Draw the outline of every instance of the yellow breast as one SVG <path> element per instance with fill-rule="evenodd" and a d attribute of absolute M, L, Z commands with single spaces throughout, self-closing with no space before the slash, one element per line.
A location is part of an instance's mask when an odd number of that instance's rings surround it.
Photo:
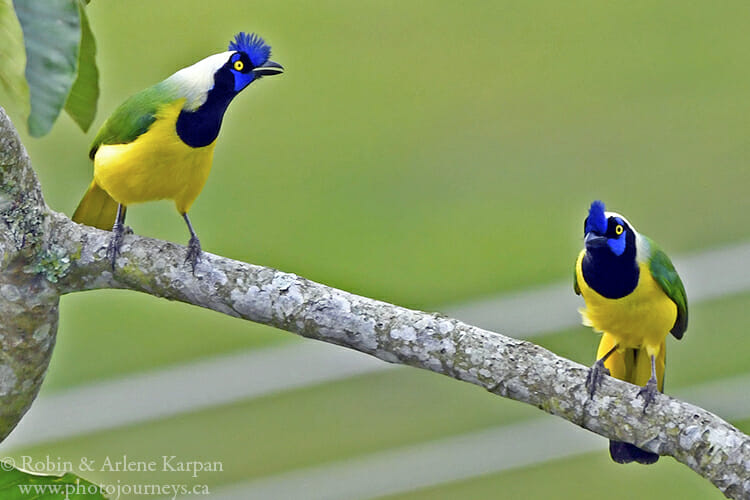
<path fill-rule="evenodd" d="M 207 146 L 198 148 L 193 148 L 185 144 L 177 135 L 175 125 L 185 99 L 181 99 L 161 110 L 157 115 L 156 120 L 147 131 L 131 143 L 100 146 L 94 158 L 94 178 L 97 184 L 109 193 L 117 202 L 127 206 L 135 203 L 163 199 L 174 199 L 178 211 L 185 214 L 202 189 L 210 171 L 212 163 L 215 141 Z"/>
<path fill-rule="evenodd" d="M 634 291 L 625 297 L 614 299 L 604 297 L 588 286 L 583 278 L 582 263 L 584 252 L 580 253 L 576 266 L 577 281 L 586 305 L 581 311 L 584 324 L 614 337 L 623 348 L 633 348 L 650 347 L 656 351 L 673 326 L 677 316 L 677 307 L 653 278 L 647 264 L 641 263 L 638 283 Z"/>

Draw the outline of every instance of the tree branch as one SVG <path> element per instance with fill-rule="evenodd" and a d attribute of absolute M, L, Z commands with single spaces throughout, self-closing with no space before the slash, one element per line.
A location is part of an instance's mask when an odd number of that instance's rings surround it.
<path fill-rule="evenodd" d="M 46 239 L 49 233 L 46 226 L 48 209 L 44 203 L 38 181 L 31 167 L 29 158 L 13 126 L 4 110 L 0 107 L 0 344 L 0 439 L 4 439 L 26 412 L 37 395 L 47 369 L 56 337 L 59 293 L 43 275 L 43 267 L 36 267 L 46 262 Z"/>
<path fill-rule="evenodd" d="M 750 438 L 712 413 L 665 395 L 658 395 L 645 413 L 635 386 L 607 377 L 595 396 L 590 400 L 585 389 L 586 367 L 560 357 L 536 345 L 477 328 L 439 314 L 416 311 L 348 293 L 290 274 L 205 253 L 194 274 L 184 261 L 186 249 L 179 245 L 133 235 L 126 235 L 116 269 L 113 273 L 105 256 L 109 233 L 73 223 L 65 216 L 48 210 L 39 196 L 43 232 L 37 250 L 26 254 L 26 269 L 37 269 L 37 275 L 24 274 L 26 281 L 39 283 L 49 309 L 56 313 L 57 294 L 101 288 L 125 288 L 191 304 L 283 329 L 306 337 L 345 346 L 391 362 L 426 369 L 484 387 L 495 394 L 530 404 L 610 439 L 627 441 L 662 455 L 670 455 L 708 479 L 730 498 L 750 497 Z M 2 281 L 14 269 L 3 260 Z M 4 386 L 5 358 L 0 363 L 0 388 Z M 9 134 L 5 124 L 0 137 Z M 37 357 L 28 364 L 39 364 Z M 0 309 L 5 324 L 5 309 Z M 0 301 L 8 300 L 0 292 Z M 49 353 L 43 362 L 46 369 Z"/>

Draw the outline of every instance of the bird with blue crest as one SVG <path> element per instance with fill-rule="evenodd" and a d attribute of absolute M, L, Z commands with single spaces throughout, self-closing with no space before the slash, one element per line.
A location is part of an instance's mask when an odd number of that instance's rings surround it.
<path fill-rule="evenodd" d="M 641 386 L 638 395 L 644 399 L 644 412 L 657 393 L 663 391 L 666 356 L 666 339 L 669 333 L 678 339 L 682 338 L 688 326 L 688 307 L 684 286 L 670 259 L 653 240 L 637 232 L 633 225 L 621 214 L 606 211 L 604 203 L 595 200 L 590 206 L 584 225 L 584 247 L 578 257 L 575 270 L 574 289 L 585 300 L 585 308 L 581 309 L 583 323 L 602 333 L 596 360 L 585 383 L 592 397 L 605 374 Z M 634 462 L 649 464 L 657 462 L 659 455 L 629 443 L 611 440 L 609 449 L 612 459 L 620 464 Z"/>
<path fill-rule="evenodd" d="M 161 199 L 173 200 L 190 233 L 186 259 L 194 271 L 201 257 L 201 245 L 188 216 L 188 211 L 205 184 L 212 165 L 214 151 L 224 115 L 231 101 L 252 83 L 264 77 L 282 73 L 284 67 L 270 60 L 271 48 L 259 35 L 240 32 L 230 44 L 227 51 L 212 55 L 175 73 L 166 79 L 130 97 L 117 108 L 98 131 L 88 154 L 94 163 L 93 180 L 73 216 L 74 221 L 113 232 L 106 252 L 113 269 L 123 241 L 126 210 L 132 204 Z"/>

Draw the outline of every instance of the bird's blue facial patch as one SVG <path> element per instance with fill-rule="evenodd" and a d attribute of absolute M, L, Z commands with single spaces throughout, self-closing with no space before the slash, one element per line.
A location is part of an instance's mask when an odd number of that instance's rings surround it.
<path fill-rule="evenodd" d="M 271 53 L 271 47 L 259 36 L 254 33 L 248 34 L 244 32 L 240 32 L 235 37 L 233 41 L 228 45 L 228 50 L 244 53 L 249 59 L 253 67 L 258 67 L 263 65 L 269 60 Z M 248 68 L 249 72 L 252 68 Z"/>
<path fill-rule="evenodd" d="M 595 199 L 590 206 L 588 217 L 586 219 L 584 227 L 584 235 L 592 232 L 599 235 L 604 235 L 607 230 L 607 219 L 605 215 L 605 206 L 603 202 Z"/>
<path fill-rule="evenodd" d="M 240 32 L 235 37 L 228 47 L 230 51 L 237 51 L 231 57 L 229 63 L 229 67 L 234 77 L 234 91 L 238 93 L 259 77 L 253 70 L 266 64 L 270 57 L 271 51 L 271 47 L 265 43 L 263 39 L 257 35 Z"/>
<path fill-rule="evenodd" d="M 231 56 L 229 63 L 229 67 L 234 79 L 233 91 L 239 92 L 249 85 L 255 78 L 255 74 L 252 70 L 253 66 L 246 54 L 242 52 L 237 52 Z"/>
<path fill-rule="evenodd" d="M 620 257 L 624 252 L 626 248 L 626 232 L 624 230 L 620 230 L 620 234 L 615 237 L 611 237 L 607 239 L 607 244 L 614 254 Z M 614 219 L 615 227 L 619 227 L 624 228 L 624 221 L 616 217 L 612 219 Z"/>

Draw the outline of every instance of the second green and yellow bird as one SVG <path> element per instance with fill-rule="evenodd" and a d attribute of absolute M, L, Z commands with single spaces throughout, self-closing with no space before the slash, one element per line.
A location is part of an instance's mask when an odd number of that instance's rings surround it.
<path fill-rule="evenodd" d="M 602 201 L 593 201 L 584 224 L 584 248 L 579 254 L 576 265 L 574 288 L 576 293 L 583 296 L 586 306 L 581 312 L 584 324 L 602 333 L 595 363 L 587 381 L 589 391 L 593 395 L 603 375 L 609 373 L 614 377 L 644 387 L 638 392 L 648 406 L 657 391 L 663 391 L 666 350 L 666 338 L 670 332 L 678 339 L 682 338 L 687 328 L 688 320 L 687 300 L 683 284 L 668 256 L 649 238 L 641 234 L 620 214 L 606 211 Z M 619 463 L 637 462 L 647 464 L 658 461 L 658 455 L 624 442 L 610 441 L 610 453 L 613 460 Z"/>
<path fill-rule="evenodd" d="M 201 246 L 187 213 L 205 183 L 211 168 L 214 150 L 224 114 L 232 99 L 253 82 L 263 77 L 283 72 L 282 66 L 269 60 L 271 48 L 256 34 L 239 33 L 229 45 L 228 51 L 213 55 L 177 72 L 165 80 L 130 97 L 105 122 L 94 139 L 89 155 L 94 162 L 94 178 L 73 216 L 74 221 L 114 232 L 107 252 L 113 267 L 123 238 L 126 208 L 132 204 L 161 199 L 171 199 L 187 224 L 190 235 L 186 260 L 194 269 L 201 256 Z"/>

